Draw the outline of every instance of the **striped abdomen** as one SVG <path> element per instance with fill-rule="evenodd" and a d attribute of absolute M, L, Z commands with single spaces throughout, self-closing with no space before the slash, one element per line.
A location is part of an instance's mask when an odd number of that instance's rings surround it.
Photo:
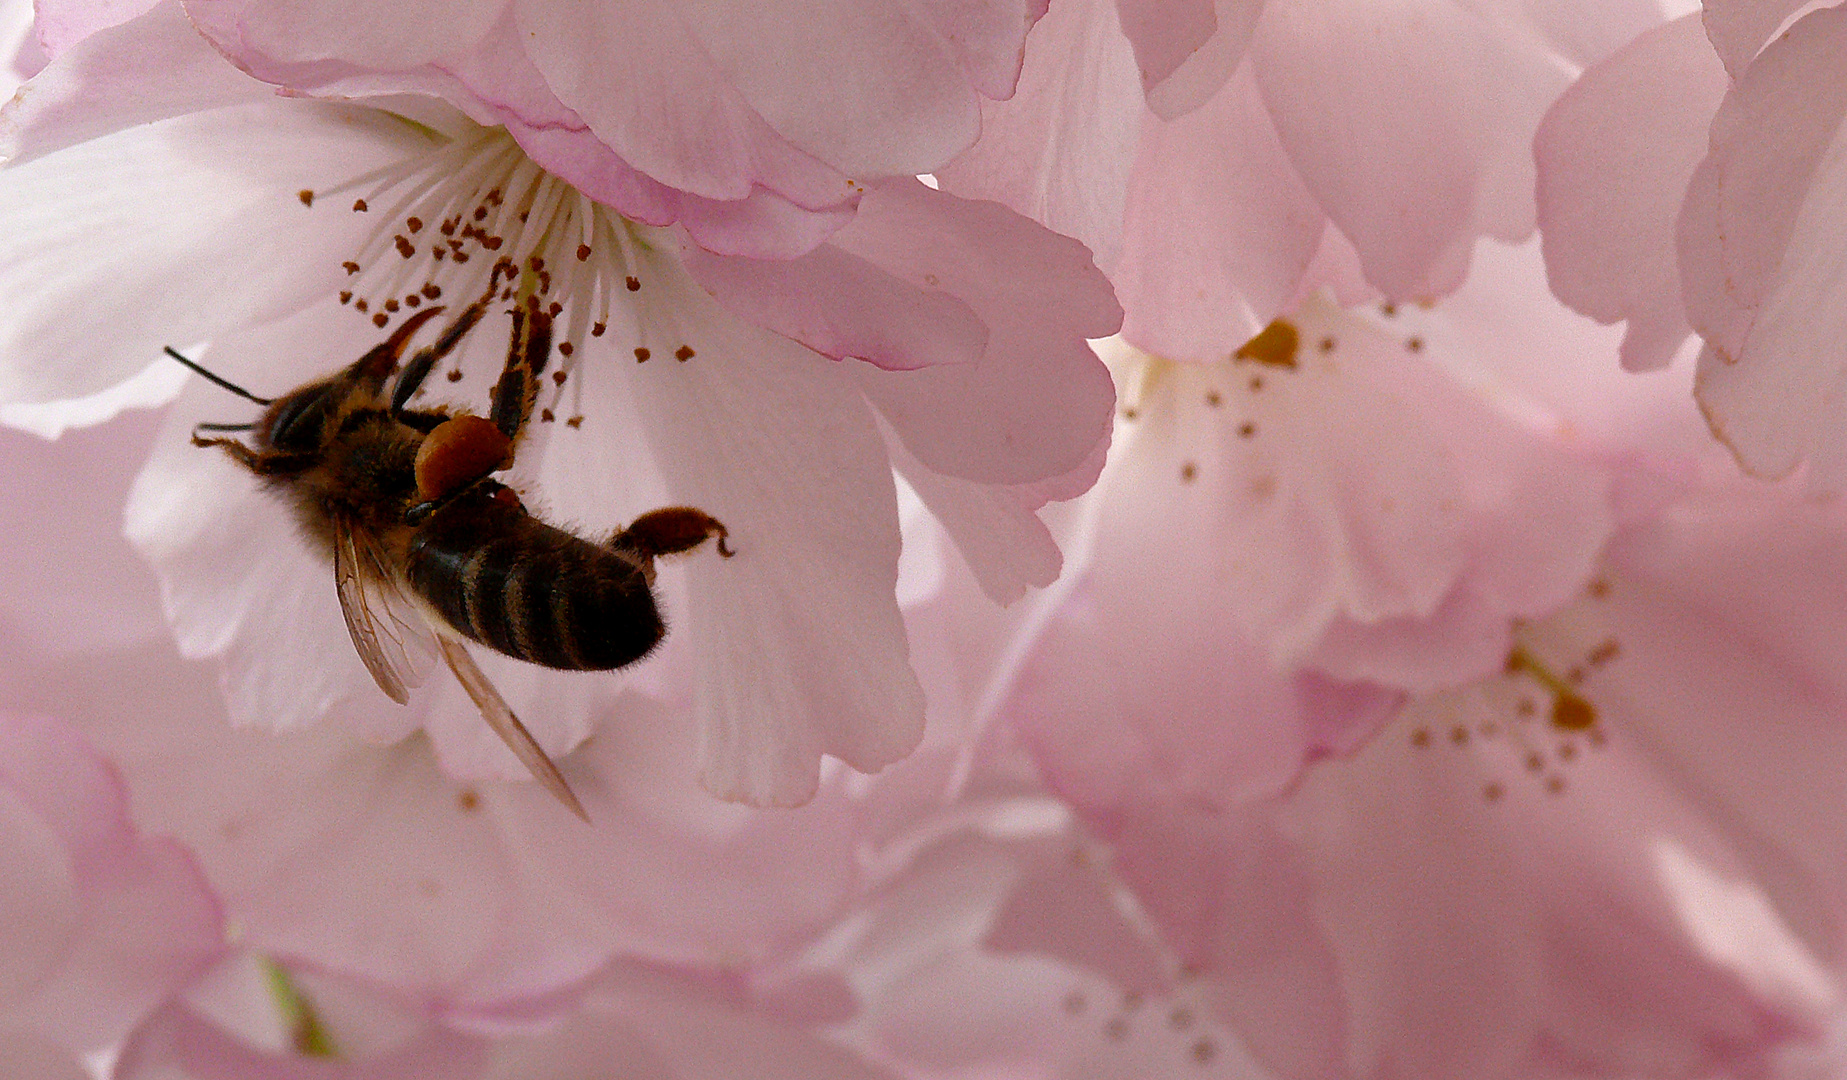
<path fill-rule="evenodd" d="M 459 632 L 508 656 L 549 667 L 573 670 L 606 670 L 623 666 L 644 657 L 666 633 L 646 578 L 634 561 L 532 517 L 504 487 L 483 483 L 443 504 L 417 527 L 408 552 L 407 574 L 411 587 Z"/>

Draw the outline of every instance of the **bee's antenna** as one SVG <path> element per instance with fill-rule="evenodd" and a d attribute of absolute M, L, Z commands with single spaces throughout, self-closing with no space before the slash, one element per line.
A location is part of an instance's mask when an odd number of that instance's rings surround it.
<path fill-rule="evenodd" d="M 219 376 L 186 357 L 168 345 L 163 351 L 169 356 L 216 385 L 257 404 L 266 406 L 272 404 L 274 399 L 259 397 Z M 239 430 L 236 428 L 220 428 L 214 430 Z"/>
<path fill-rule="evenodd" d="M 235 424 L 221 423 L 200 423 L 195 425 L 194 430 L 199 431 L 231 432 L 246 431 L 252 430 L 257 425 L 250 423 Z"/>

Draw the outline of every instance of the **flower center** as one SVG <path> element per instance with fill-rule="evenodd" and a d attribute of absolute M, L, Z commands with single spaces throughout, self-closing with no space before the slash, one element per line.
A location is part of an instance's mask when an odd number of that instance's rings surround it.
<path fill-rule="evenodd" d="M 300 191 L 303 204 L 350 202 L 350 212 L 374 219 L 357 251 L 341 264 L 349 278 L 339 301 L 380 329 L 428 303 L 470 303 L 492 285 L 495 267 L 503 267 L 501 300 L 551 314 L 559 359 L 552 368 L 552 386 L 536 411 L 541 422 L 553 421 L 588 340 L 609 336 L 616 341 L 634 341 L 633 356 L 642 363 L 656 355 L 647 342 L 644 285 L 653 250 L 645 230 L 598 203 L 533 162 L 503 128 L 477 128 L 435 149 L 399 160 L 327 191 Z M 688 345 L 655 347 L 683 362 L 695 355 Z M 575 406 L 567 422 L 575 428 L 584 419 Z M 581 399 L 581 388 L 574 386 L 573 406 Z"/>

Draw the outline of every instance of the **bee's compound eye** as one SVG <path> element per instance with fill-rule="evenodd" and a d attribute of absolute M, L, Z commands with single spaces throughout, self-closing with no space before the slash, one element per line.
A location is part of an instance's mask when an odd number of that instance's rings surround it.
<path fill-rule="evenodd" d="M 275 450 L 294 453 L 315 451 L 322 443 L 322 429 L 326 418 L 331 387 L 328 383 L 297 390 L 272 405 L 262 429 L 266 440 Z"/>

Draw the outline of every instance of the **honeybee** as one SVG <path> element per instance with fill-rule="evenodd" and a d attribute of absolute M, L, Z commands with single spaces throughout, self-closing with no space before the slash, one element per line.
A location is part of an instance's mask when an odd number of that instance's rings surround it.
<path fill-rule="evenodd" d="M 491 476 L 511 465 L 552 350 L 552 317 L 537 306 L 513 308 L 508 356 L 486 417 L 408 406 L 420 385 L 485 316 L 509 264 L 494 268 L 487 293 L 444 326 L 436 341 L 399 365 L 414 335 L 445 309 L 425 308 L 344 370 L 274 399 L 259 398 L 169 349 L 168 354 L 215 383 L 266 408 L 253 424 L 198 424 L 192 444 L 220 449 L 289 505 L 302 532 L 332 563 L 336 591 L 354 647 L 381 690 L 402 705 L 433 653 L 440 654 L 489 724 L 547 790 L 581 818 L 589 818 L 559 771 L 472 659 L 463 638 L 529 663 L 565 670 L 612 670 L 637 661 L 653 650 L 666 634 L 652 589 L 655 558 L 690 551 L 712 537 L 721 556 L 733 556 L 725 526 L 706 512 L 685 506 L 653 510 L 599 543 L 535 518 L 512 490 Z M 250 432 L 250 444 L 217 433 L 237 431 Z"/>

